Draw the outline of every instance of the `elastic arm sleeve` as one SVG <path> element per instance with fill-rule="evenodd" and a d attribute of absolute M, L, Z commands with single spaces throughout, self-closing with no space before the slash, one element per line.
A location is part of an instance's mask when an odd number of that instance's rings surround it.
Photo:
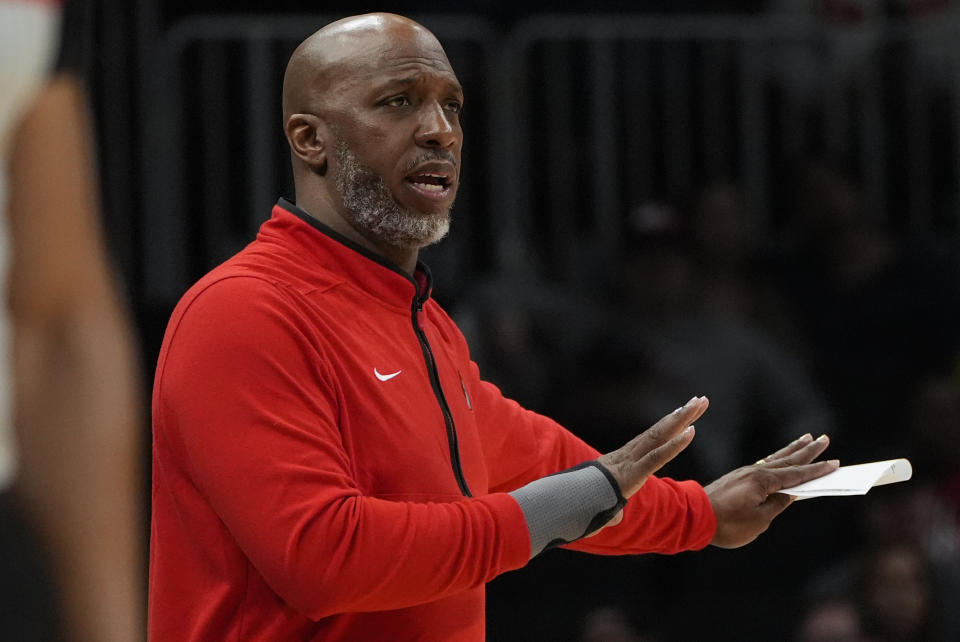
<path fill-rule="evenodd" d="M 591 461 L 532 482 L 510 493 L 520 505 L 529 528 L 531 545 L 530 558 L 534 557 L 545 549 L 569 543 L 599 529 L 612 519 L 627 503 L 618 485 L 608 470 L 596 461 Z"/>
<path fill-rule="evenodd" d="M 585 461 L 595 460 L 602 454 L 552 420 L 520 407 L 517 403 L 503 397 L 497 387 L 481 380 L 474 364 L 473 374 L 475 383 L 471 391 L 480 420 L 487 430 L 484 441 L 485 455 L 490 475 L 490 492 L 512 492 L 532 482 Z M 716 528 L 716 521 L 711 504 L 702 486 L 692 481 L 677 481 L 652 475 L 624 507 L 624 518 L 620 524 L 606 528 L 595 536 L 578 538 L 564 548 L 605 555 L 656 553 L 668 554 L 701 549 L 710 543 Z"/>

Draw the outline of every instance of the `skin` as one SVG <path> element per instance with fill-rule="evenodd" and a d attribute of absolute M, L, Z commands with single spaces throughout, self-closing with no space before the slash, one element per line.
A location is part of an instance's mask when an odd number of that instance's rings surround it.
<path fill-rule="evenodd" d="M 285 74 L 283 96 L 285 132 L 290 145 L 298 205 L 323 223 L 412 274 L 421 245 L 390 243 L 359 223 L 346 204 L 336 179 L 340 172 L 337 144 L 346 144 L 362 164 L 382 177 L 395 202 L 408 209 L 412 216 L 448 217 L 458 183 L 463 136 L 459 117 L 464 95 L 444 51 L 434 36 L 419 24 L 397 15 L 380 13 L 352 17 L 328 25 L 303 42 L 292 56 Z M 777 491 L 823 475 L 839 467 L 836 460 L 812 463 L 828 446 L 828 438 L 805 435 L 766 458 L 766 463 L 738 468 L 705 487 L 718 522 L 713 545 L 737 548 L 755 539 L 793 500 Z M 699 396 L 666 417 L 622 447 L 598 459 L 612 472 L 626 498 L 634 495 L 653 474 L 688 446 L 696 434 L 692 423 L 702 416 L 710 402 Z M 429 168 L 448 177 L 448 187 L 439 198 L 427 199 L 410 186 L 410 164 L 425 154 L 440 154 L 445 160 L 433 161 Z M 622 516 L 617 515 L 607 526 L 618 524 Z"/>
<path fill-rule="evenodd" d="M 351 149 L 358 161 L 382 178 L 396 203 L 415 216 L 447 218 L 457 191 L 463 138 L 459 117 L 464 93 L 439 42 L 429 31 L 413 21 L 391 14 L 370 14 L 346 19 L 328 25 L 303 42 L 293 54 L 285 74 L 283 100 L 285 132 L 290 145 L 298 205 L 320 221 L 412 274 L 422 245 L 414 243 L 400 245 L 381 238 L 355 222 L 335 181 L 341 169 L 335 147 L 340 141 Z M 426 195 L 414 186 L 410 176 L 419 172 L 442 174 L 447 185 L 442 193 Z"/>
<path fill-rule="evenodd" d="M 8 212 L 13 249 L 10 279 L 10 304 L 14 329 L 15 421 L 19 450 L 19 469 L 14 491 L 46 546 L 61 598 L 65 639 L 73 641 L 130 641 L 144 639 L 141 469 L 139 381 L 132 330 L 108 262 L 98 223 L 99 209 L 91 131 L 82 85 L 75 77 L 64 75 L 50 79 L 20 123 L 11 150 Z"/>
<path fill-rule="evenodd" d="M 717 528 L 711 543 L 721 548 L 736 548 L 751 542 L 768 528 L 773 519 L 792 503 L 793 498 L 778 491 L 824 475 L 839 467 L 837 459 L 812 463 L 829 445 L 829 438 L 823 435 L 815 440 L 807 433 L 756 464 L 735 469 L 705 487 L 717 520 Z M 617 450 L 602 456 L 599 461 L 609 469 L 620 485 L 622 494 L 628 498 L 638 491 L 649 477 L 684 450 L 692 441 L 695 435 L 694 423 L 706 412 L 709 402 L 706 397 L 694 397 L 685 405 L 664 417 L 654 425 Z M 617 525 L 621 518 L 619 514 L 607 526 Z"/>

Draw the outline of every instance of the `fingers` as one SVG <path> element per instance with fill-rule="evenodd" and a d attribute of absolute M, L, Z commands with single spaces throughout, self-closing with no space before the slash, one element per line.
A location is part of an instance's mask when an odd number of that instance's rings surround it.
<path fill-rule="evenodd" d="M 611 463 L 618 463 L 624 461 L 637 461 L 651 451 L 666 443 L 678 435 L 704 413 L 709 403 L 705 397 L 694 397 L 683 406 L 662 418 L 655 424 L 619 449 L 604 456 Z"/>
<path fill-rule="evenodd" d="M 772 474 L 773 487 L 768 488 L 768 492 L 775 493 L 783 488 L 788 488 L 825 475 L 839 468 L 839 460 L 829 460 L 809 464 L 792 466 L 783 468 L 776 468 L 768 471 Z"/>
<path fill-rule="evenodd" d="M 635 452 L 636 458 L 628 457 L 612 467 L 608 466 L 620 486 L 623 496 L 628 499 L 639 490 L 650 476 L 675 457 L 687 447 L 694 437 L 695 431 L 694 426 L 688 426 L 682 432 L 666 442 L 645 453 Z"/>
<path fill-rule="evenodd" d="M 653 426 L 639 435 L 633 440 L 639 447 L 651 450 L 671 439 L 700 418 L 706 411 L 709 405 L 707 397 L 693 397 L 683 406 L 664 416 Z"/>
<path fill-rule="evenodd" d="M 621 448 L 601 456 L 598 461 L 608 469 L 617 481 L 624 496 L 629 498 L 633 494 L 645 483 L 646 479 L 685 449 L 693 439 L 695 432 L 691 424 L 704 414 L 709 404 L 707 397 L 694 397 L 683 406 L 659 420 L 656 424 L 633 439 Z"/>
<path fill-rule="evenodd" d="M 775 457 L 768 458 L 767 463 L 772 464 L 774 468 L 807 464 L 811 462 L 824 452 L 829 445 L 829 439 L 826 435 L 822 435 L 813 441 L 805 440 L 802 443 L 803 437 L 780 451 L 785 454 Z"/>
<path fill-rule="evenodd" d="M 660 419 L 656 424 L 629 442 L 626 447 L 631 459 L 636 462 L 643 462 L 651 474 L 667 463 L 686 447 L 694 435 L 691 425 L 703 415 L 709 405 L 709 401 L 704 397 L 693 397 L 686 404 Z"/>
<path fill-rule="evenodd" d="M 772 521 L 794 501 L 793 497 L 780 492 L 784 488 L 791 487 L 832 472 L 839 467 L 839 461 L 833 460 L 810 463 L 825 450 L 830 440 L 824 436 L 814 441 L 809 435 L 804 435 L 755 465 L 738 468 L 705 487 L 717 518 L 717 528 L 712 543 L 723 548 L 735 548 L 750 542 L 767 529 Z"/>
<path fill-rule="evenodd" d="M 601 458 L 600 462 L 608 467 L 620 486 L 623 496 L 628 499 L 639 490 L 650 476 L 683 451 L 691 442 L 695 434 L 694 426 L 689 426 L 668 441 L 646 452 L 634 451 L 631 456 L 625 457 L 611 466 Z"/>
<path fill-rule="evenodd" d="M 636 474 L 645 479 L 656 472 L 683 451 L 692 441 L 695 434 L 695 427 L 691 425 L 664 444 L 657 447 L 642 456 L 636 465 Z"/>
<path fill-rule="evenodd" d="M 770 463 L 788 456 L 810 443 L 813 439 L 811 435 L 807 433 L 774 453 L 762 459 L 759 463 Z"/>
<path fill-rule="evenodd" d="M 709 399 L 704 395 L 699 397 L 694 397 L 684 406 L 675 410 L 672 414 L 677 414 L 684 415 L 684 420 L 688 423 L 692 423 L 701 417 L 706 411 L 709 406 Z M 685 413 L 692 413 L 688 415 Z"/>

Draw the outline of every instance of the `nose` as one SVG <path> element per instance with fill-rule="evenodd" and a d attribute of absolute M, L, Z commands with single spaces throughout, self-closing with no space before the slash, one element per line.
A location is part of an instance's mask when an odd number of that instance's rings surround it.
<path fill-rule="evenodd" d="M 455 114 L 446 112 L 439 103 L 432 103 L 425 106 L 420 125 L 415 135 L 415 141 L 420 147 L 448 149 L 455 146 L 460 137 L 460 128 Z"/>

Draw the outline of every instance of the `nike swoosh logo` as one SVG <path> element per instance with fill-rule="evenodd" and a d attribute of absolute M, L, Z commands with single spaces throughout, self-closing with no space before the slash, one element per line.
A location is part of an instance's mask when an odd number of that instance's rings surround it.
<path fill-rule="evenodd" d="M 395 377 L 400 374 L 403 370 L 399 370 L 393 373 L 387 374 L 381 374 L 375 367 L 374 372 L 376 377 L 379 381 L 384 382 L 389 380 Z"/>

